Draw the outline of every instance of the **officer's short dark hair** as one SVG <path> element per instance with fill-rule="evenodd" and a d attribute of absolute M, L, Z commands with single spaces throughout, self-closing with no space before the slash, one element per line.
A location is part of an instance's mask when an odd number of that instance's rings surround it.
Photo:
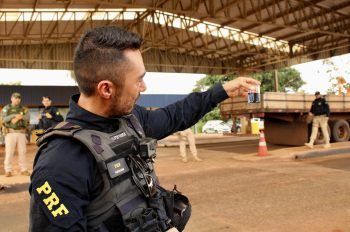
<path fill-rule="evenodd" d="M 51 100 L 51 97 L 46 95 L 44 96 L 42 96 L 42 100 L 44 100 L 44 98 Z"/>
<path fill-rule="evenodd" d="M 321 92 L 317 91 L 315 92 L 315 96 L 317 96 L 321 94 L 319 93 Z"/>
<path fill-rule="evenodd" d="M 113 26 L 106 26 L 92 29 L 89 30 L 82 35 L 76 48 L 73 65 L 75 76 L 80 92 L 84 93 L 85 95 L 90 96 L 94 93 L 97 83 L 103 80 L 109 80 L 119 86 L 123 86 L 124 80 L 124 76 L 127 66 L 127 61 L 122 52 L 127 49 L 132 49 L 136 50 L 140 49 L 143 40 L 138 34 L 124 30 L 124 29 Z"/>

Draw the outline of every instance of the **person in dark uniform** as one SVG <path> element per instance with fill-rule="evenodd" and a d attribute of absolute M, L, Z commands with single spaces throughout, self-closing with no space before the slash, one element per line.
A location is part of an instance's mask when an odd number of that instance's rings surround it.
<path fill-rule="evenodd" d="M 64 120 L 63 117 L 56 107 L 52 106 L 51 107 L 52 102 L 51 97 L 47 96 L 43 96 L 42 99 L 42 103 L 44 107 L 43 111 L 39 115 L 39 129 L 41 129 L 45 130 L 51 127 Z"/>
<path fill-rule="evenodd" d="M 125 116 L 131 114 L 142 128 L 138 129 L 134 128 L 134 124 L 127 126 L 139 132 L 143 130 L 147 137 L 161 139 L 176 132 L 190 127 L 211 110 L 220 102 L 229 97 L 246 96 L 248 91 L 261 83 L 249 77 L 240 77 L 224 84 L 218 84 L 203 93 L 192 93 L 182 100 L 165 107 L 150 111 L 136 104 L 141 92 L 146 91 L 146 85 L 143 79 L 146 73 L 140 49 L 142 38 L 136 34 L 117 27 L 110 26 L 91 29 L 82 35 L 75 52 L 74 63 L 74 70 L 80 93 L 71 97 L 66 122 L 89 130 L 108 133 L 112 133 L 119 130 L 120 120 Z M 29 191 L 31 195 L 30 206 L 30 231 L 130 231 L 124 223 L 121 213 L 126 208 L 134 211 L 132 204 L 127 204 L 123 209 L 116 208 L 109 211 L 108 218 L 99 225 L 91 228 L 91 222 L 86 210 L 104 189 L 104 180 L 99 170 L 102 164 L 97 162 L 90 149 L 86 146 L 71 138 L 55 136 L 44 145 L 37 154 L 34 165 Z M 91 136 L 95 144 L 92 149 L 96 149 L 96 152 L 103 152 L 99 145 L 103 143 L 97 136 Z M 138 228 L 131 231 L 177 231 L 174 227 L 169 229 L 145 230 Z M 144 217 L 137 217 L 132 223 L 145 219 Z M 135 193 L 129 192 L 126 196 L 130 197 Z M 95 213 L 96 219 L 99 215 L 99 211 Z M 125 136 L 119 133 L 118 137 Z M 149 200 L 145 198 L 141 201 Z"/>
<path fill-rule="evenodd" d="M 319 126 L 320 127 L 321 127 L 325 143 L 323 148 L 327 148 L 331 147 L 330 142 L 330 137 L 328 131 L 328 123 L 330 112 L 329 104 L 327 102 L 321 95 L 319 91 L 315 91 L 315 99 L 312 103 L 312 105 L 309 114 L 311 116 L 313 116 L 312 128 L 312 132 L 308 143 L 304 143 L 306 147 L 313 148 L 314 143 L 317 136 Z"/>

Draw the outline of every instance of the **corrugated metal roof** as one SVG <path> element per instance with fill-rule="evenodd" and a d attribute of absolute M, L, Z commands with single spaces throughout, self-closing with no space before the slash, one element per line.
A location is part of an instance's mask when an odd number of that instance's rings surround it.
<path fill-rule="evenodd" d="M 147 71 L 170 72 L 184 72 L 220 74 L 274 69 L 312 60 L 325 58 L 350 52 L 350 0 L 195 0 L 164 0 L 160 1 L 150 0 L 84 0 L 2 0 L 0 12 L 0 63 L 2 67 L 15 68 L 71 69 L 74 48 L 82 32 L 92 27 L 111 25 L 119 26 L 138 33 L 145 37 L 142 51 Z"/>

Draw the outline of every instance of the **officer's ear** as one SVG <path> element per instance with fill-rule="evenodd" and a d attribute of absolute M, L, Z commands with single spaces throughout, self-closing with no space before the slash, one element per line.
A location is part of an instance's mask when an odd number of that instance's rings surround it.
<path fill-rule="evenodd" d="M 114 85 L 111 81 L 107 80 L 102 80 L 104 81 L 100 81 L 97 86 L 97 92 L 99 96 L 105 99 L 110 99 L 113 95 L 113 91 L 115 91 L 113 87 Z"/>

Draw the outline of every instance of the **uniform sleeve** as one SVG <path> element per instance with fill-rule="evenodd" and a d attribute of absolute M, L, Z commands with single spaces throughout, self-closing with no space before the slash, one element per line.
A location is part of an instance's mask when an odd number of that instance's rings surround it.
<path fill-rule="evenodd" d="M 86 220 L 86 216 L 83 211 L 89 203 L 94 179 L 94 170 L 93 157 L 85 147 L 77 142 L 66 139 L 57 139 L 50 142 L 48 146 L 43 149 L 36 161 L 31 179 L 30 192 L 31 196 L 30 211 L 30 231 L 87 231 Z"/>
<path fill-rule="evenodd" d="M 223 88 L 221 84 L 217 84 L 212 88 L 207 91 L 200 93 L 192 93 L 182 100 L 178 101 L 163 108 L 152 110 L 147 110 L 144 108 L 136 105 L 133 113 L 139 120 L 146 134 L 146 136 L 161 139 L 177 131 L 185 129 L 193 125 L 207 113 L 211 111 L 216 105 L 228 97 L 227 93 Z"/>
<path fill-rule="evenodd" d="M 313 101 L 311 107 L 310 112 L 314 114 L 315 112 L 315 101 Z"/>
<path fill-rule="evenodd" d="M 6 106 L 2 109 L 1 114 L 1 119 L 2 119 L 4 123 L 8 123 L 10 122 L 12 118 L 14 118 L 16 114 L 13 114 L 7 115 L 8 106 Z"/>
<path fill-rule="evenodd" d="M 324 105 L 325 109 L 325 112 L 328 118 L 330 115 L 330 109 L 329 105 L 327 101 L 326 100 Z"/>

